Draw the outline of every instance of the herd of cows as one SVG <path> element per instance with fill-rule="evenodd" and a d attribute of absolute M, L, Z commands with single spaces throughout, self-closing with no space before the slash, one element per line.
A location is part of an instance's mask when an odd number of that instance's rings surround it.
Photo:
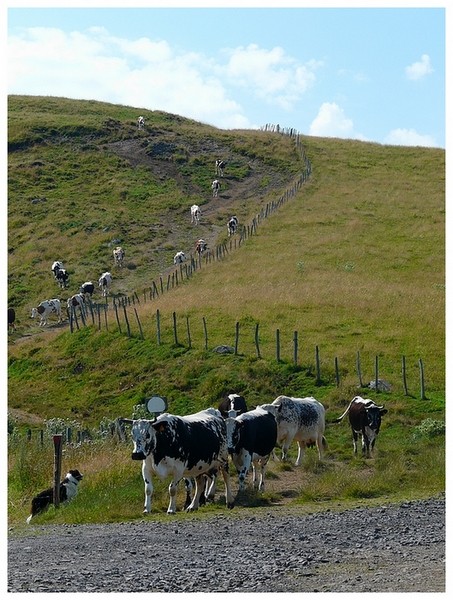
<path fill-rule="evenodd" d="M 179 481 L 185 479 L 187 496 L 185 508 L 189 511 L 197 510 L 201 503 L 214 498 L 217 474 L 219 470 L 224 480 L 227 508 L 233 508 L 235 502 L 229 474 L 229 456 L 238 474 L 240 491 L 245 488 L 247 475 L 252 470 L 253 486 L 260 491 L 264 489 L 266 467 L 277 446 L 282 448 L 282 460 L 287 460 L 289 449 L 294 440 L 298 444 L 298 453 L 295 465 L 300 466 L 306 446 L 316 446 L 320 460 L 326 447 L 325 430 L 325 407 L 314 398 L 296 398 L 280 395 L 270 404 L 264 404 L 248 411 L 244 397 L 237 394 L 229 394 L 217 408 L 208 408 L 197 413 L 185 416 L 179 416 L 163 413 L 153 420 L 141 419 L 121 419 L 121 423 L 130 424 L 133 443 L 132 460 L 142 460 L 142 473 L 145 486 L 144 513 L 150 513 L 153 492 L 152 473 L 162 478 L 172 477 L 169 489 L 170 500 L 167 513 L 176 513 L 176 492 Z M 362 446 L 362 455 L 370 458 L 381 424 L 381 417 L 388 411 L 382 406 L 378 406 L 374 401 L 356 396 L 351 401 L 343 414 L 333 422 L 340 422 L 347 414 L 352 432 L 354 453 L 357 453 L 357 443 L 360 435 Z"/>

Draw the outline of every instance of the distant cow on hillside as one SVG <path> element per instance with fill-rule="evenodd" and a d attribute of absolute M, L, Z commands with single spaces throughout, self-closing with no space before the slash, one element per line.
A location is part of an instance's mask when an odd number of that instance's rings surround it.
<path fill-rule="evenodd" d="M 113 255 L 114 261 L 115 266 L 122 267 L 125 256 L 125 252 L 123 248 L 121 246 L 117 246 L 113 251 Z"/>
<path fill-rule="evenodd" d="M 185 253 L 182 251 L 180 251 L 176 253 L 174 257 L 174 261 L 173 261 L 175 265 L 183 263 L 186 259 Z"/>
<path fill-rule="evenodd" d="M 16 314 L 14 309 L 12 308 L 8 308 L 8 330 L 15 331 L 16 327 L 15 324 Z"/>
<path fill-rule="evenodd" d="M 102 291 L 102 294 L 105 298 L 108 294 L 108 290 L 111 285 L 112 281 L 112 275 L 108 272 L 104 272 L 99 279 L 98 284 Z"/>
<path fill-rule="evenodd" d="M 199 224 L 201 216 L 201 211 L 199 206 L 195 204 L 191 206 L 191 223 L 198 224 Z"/>
<path fill-rule="evenodd" d="M 232 216 L 229 220 L 227 225 L 228 233 L 229 236 L 233 235 L 237 232 L 238 228 L 238 220 L 237 216 Z"/>
<path fill-rule="evenodd" d="M 200 239 L 196 241 L 195 249 L 196 253 L 200 256 L 202 254 L 206 251 L 208 247 L 207 243 L 204 239 Z"/>
<path fill-rule="evenodd" d="M 145 124 L 145 120 L 143 116 L 139 116 L 137 120 L 137 123 L 138 129 L 144 129 Z"/>
<path fill-rule="evenodd" d="M 217 159 L 215 165 L 215 175 L 218 176 L 223 177 L 224 175 L 224 169 L 226 165 L 226 164 L 223 160 Z"/>
<path fill-rule="evenodd" d="M 39 325 L 44 326 L 48 324 L 48 318 L 51 314 L 55 314 L 58 318 L 58 322 L 61 323 L 61 304 L 59 299 L 43 300 L 38 306 L 32 309 L 31 314 L 31 318 L 39 317 L 40 319 Z"/>

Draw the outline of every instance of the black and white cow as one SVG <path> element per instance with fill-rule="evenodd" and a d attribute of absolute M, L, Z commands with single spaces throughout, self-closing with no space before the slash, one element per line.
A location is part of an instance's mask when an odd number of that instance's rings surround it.
<path fill-rule="evenodd" d="M 80 313 L 83 317 L 86 315 L 86 308 L 85 299 L 83 294 L 79 293 L 72 296 L 67 300 L 67 307 L 68 319 L 75 313 L 78 308 Z"/>
<path fill-rule="evenodd" d="M 38 306 L 32 309 L 31 314 L 31 318 L 39 317 L 40 319 L 39 325 L 44 326 L 48 324 L 48 317 L 52 314 L 56 314 L 58 318 L 58 323 L 62 322 L 61 321 L 61 304 L 59 299 L 51 299 L 42 301 Z"/>
<path fill-rule="evenodd" d="M 348 416 L 352 432 L 354 453 L 357 454 L 357 447 L 358 435 L 362 436 L 362 454 L 369 458 L 371 455 L 371 451 L 374 447 L 381 424 L 381 417 L 389 411 L 383 407 L 376 405 L 374 401 L 357 396 L 351 400 L 347 408 L 342 415 L 333 421 L 335 423 L 340 422 L 347 414 Z"/>
<path fill-rule="evenodd" d="M 15 322 L 16 316 L 15 309 L 13 308 L 8 308 L 8 331 L 15 331 L 16 327 Z"/>
<path fill-rule="evenodd" d="M 224 170 L 226 165 L 225 161 L 218 159 L 217 158 L 215 165 L 215 175 L 218 176 L 223 177 L 224 175 Z"/>
<path fill-rule="evenodd" d="M 253 485 L 260 490 L 264 490 L 265 469 L 277 441 L 277 424 L 274 415 L 269 411 L 259 406 L 253 410 L 243 413 L 236 417 L 229 417 L 225 420 L 227 429 L 228 449 L 239 476 L 239 491 L 245 490 L 245 482 L 248 471 L 252 466 L 253 474 Z M 259 482 L 257 478 L 258 468 L 260 473 Z"/>
<path fill-rule="evenodd" d="M 173 261 L 175 265 L 178 264 L 182 264 L 186 259 L 185 253 L 182 251 L 178 251 L 175 255 Z"/>
<path fill-rule="evenodd" d="M 199 206 L 195 204 L 191 206 L 191 223 L 198 224 L 199 224 L 201 217 L 201 211 Z"/>
<path fill-rule="evenodd" d="M 233 235 L 237 232 L 238 228 L 238 220 L 237 216 L 232 216 L 229 220 L 227 225 L 228 233 L 229 236 Z"/>
<path fill-rule="evenodd" d="M 88 282 L 83 283 L 79 290 L 80 293 L 83 297 L 85 301 L 87 298 L 91 298 L 94 292 L 95 287 L 93 283 L 90 281 L 86 281 Z"/>
<path fill-rule="evenodd" d="M 154 421 L 142 419 L 132 421 L 122 420 L 132 424 L 132 436 L 134 445 L 132 460 L 143 460 L 142 473 L 145 484 L 145 500 L 144 513 L 151 512 L 151 502 L 153 491 L 152 472 L 164 479 L 170 475 L 172 479 L 169 488 L 170 501 L 167 512 L 171 514 L 176 513 L 176 491 L 179 481 L 184 478 L 195 478 L 195 493 L 187 511 L 198 510 L 201 495 L 205 485 L 205 474 L 215 473 L 219 468 L 222 473 L 226 489 L 226 503 L 228 508 L 233 508 L 234 504 L 228 468 L 228 452 L 225 422 L 217 409 L 210 408 L 191 415 L 179 416 L 163 413 Z"/>
<path fill-rule="evenodd" d="M 278 429 L 277 444 L 282 447 L 282 460 L 286 460 L 290 445 L 295 440 L 298 445 L 298 455 L 294 466 L 300 466 L 305 448 L 316 444 L 319 458 L 322 459 L 323 451 L 327 444 L 324 436 L 325 426 L 325 407 L 313 397 L 297 398 L 279 395 L 271 405 L 263 405 L 266 409 L 274 411 Z"/>
<path fill-rule="evenodd" d="M 57 272 L 62 269 L 64 269 L 64 265 L 62 261 L 54 261 L 52 264 L 51 269 L 54 274 L 55 279 L 57 279 Z"/>
<path fill-rule="evenodd" d="M 207 250 L 208 246 L 207 242 L 203 239 L 198 239 L 195 246 L 195 252 L 200 256 Z"/>
<path fill-rule="evenodd" d="M 115 266 L 122 267 L 123 265 L 124 260 L 125 256 L 125 252 L 123 248 L 121 246 L 117 246 L 113 251 L 113 255 L 114 261 Z"/>
<path fill-rule="evenodd" d="M 212 182 L 211 186 L 213 197 L 218 197 L 218 194 L 220 190 L 220 183 L 217 178 Z"/>
<path fill-rule="evenodd" d="M 144 129 L 145 124 L 145 120 L 143 116 L 139 116 L 137 119 L 137 125 L 138 129 Z"/>
<path fill-rule="evenodd" d="M 66 270 L 66 269 L 62 268 L 57 271 L 55 275 L 55 278 L 59 285 L 62 289 L 65 289 L 69 283 L 69 275 Z"/>
<path fill-rule="evenodd" d="M 108 290 L 111 285 L 112 281 L 112 276 L 110 272 L 104 272 L 100 277 L 98 281 L 99 288 L 101 288 L 102 292 L 102 294 L 105 298 L 108 294 Z"/>
<path fill-rule="evenodd" d="M 220 412 L 224 418 L 230 417 L 233 410 L 235 412 L 234 416 L 237 416 L 245 412 L 248 410 L 246 402 L 244 397 L 238 394 L 234 393 L 230 393 L 221 401 L 218 407 Z"/>

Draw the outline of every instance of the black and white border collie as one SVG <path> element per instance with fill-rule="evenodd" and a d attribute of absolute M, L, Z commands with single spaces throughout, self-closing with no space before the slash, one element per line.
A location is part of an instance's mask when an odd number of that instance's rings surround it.
<path fill-rule="evenodd" d="M 78 469 L 74 469 L 69 471 L 64 479 L 61 481 L 59 489 L 59 495 L 60 503 L 67 502 L 74 498 L 78 491 L 78 483 L 82 480 L 83 476 Z M 31 509 L 31 513 L 27 519 L 27 523 L 30 523 L 31 519 L 38 514 L 44 512 L 54 501 L 54 492 L 53 488 L 48 488 L 35 496 L 32 500 Z"/>

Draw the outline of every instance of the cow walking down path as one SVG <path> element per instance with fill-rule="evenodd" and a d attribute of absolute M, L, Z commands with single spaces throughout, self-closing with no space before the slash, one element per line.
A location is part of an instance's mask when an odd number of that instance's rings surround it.
<path fill-rule="evenodd" d="M 184 478 L 195 478 L 195 493 L 187 511 L 198 510 L 205 483 L 205 474 L 214 474 L 219 468 L 222 473 L 226 489 L 226 503 L 228 508 L 232 508 L 234 504 L 228 469 L 228 454 L 225 422 L 217 409 L 210 408 L 184 417 L 163 413 L 154 421 L 142 419 L 130 421 L 123 418 L 123 423 L 131 423 L 134 446 L 132 460 L 142 460 L 142 473 L 145 485 L 145 500 L 144 513 L 150 513 L 153 490 L 152 473 L 156 474 L 162 479 L 168 477 L 172 478 L 169 488 L 170 501 L 167 512 L 171 514 L 176 513 L 176 491 L 179 481 Z"/>
<path fill-rule="evenodd" d="M 354 453 L 357 454 L 357 448 L 358 436 L 360 435 L 362 439 L 362 454 L 369 458 L 374 447 L 381 424 L 381 416 L 389 412 L 384 407 L 376 405 L 374 401 L 357 396 L 351 400 L 347 408 L 341 416 L 334 420 L 334 423 L 339 423 L 347 414 L 348 416 L 352 432 Z"/>

